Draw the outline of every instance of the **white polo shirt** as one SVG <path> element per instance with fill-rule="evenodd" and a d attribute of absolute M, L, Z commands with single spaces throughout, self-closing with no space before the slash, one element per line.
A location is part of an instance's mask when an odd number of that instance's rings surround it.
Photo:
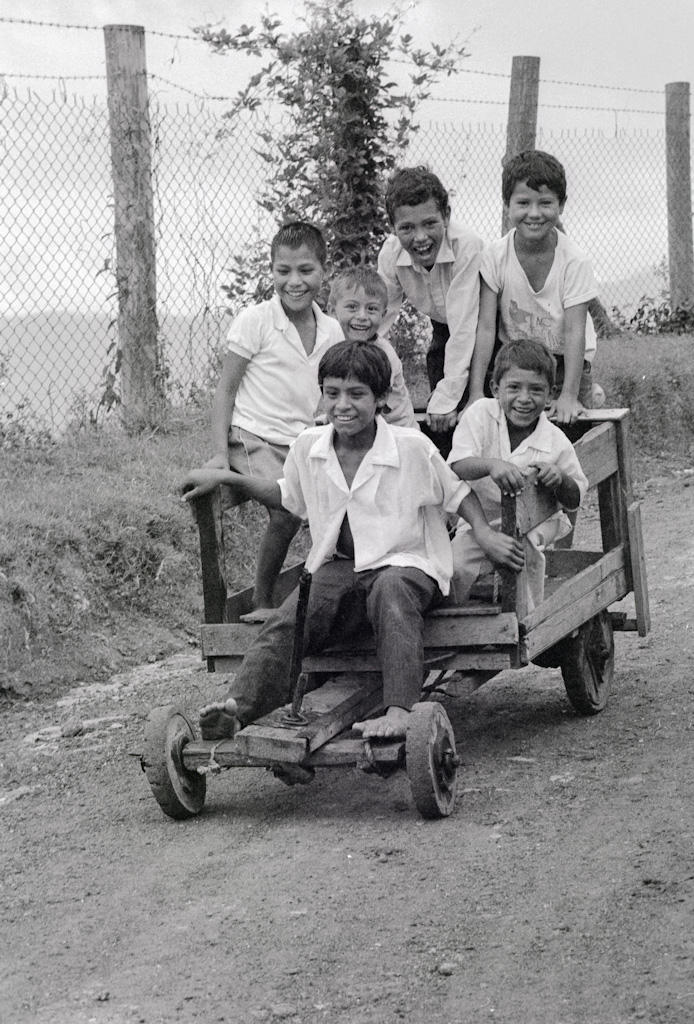
<path fill-rule="evenodd" d="M 342 332 L 337 321 L 323 313 L 316 304 L 312 306 L 316 322 L 316 337 L 313 351 L 307 356 L 297 330 L 284 311 L 279 297 L 275 295 L 270 299 L 242 310 L 232 323 L 227 336 L 227 350 L 249 360 L 236 394 L 231 423 L 274 443 L 288 445 L 308 426 L 313 425 L 315 412 L 320 398 L 317 376 L 318 365 L 327 348 L 342 340 Z"/>
<path fill-rule="evenodd" d="M 450 543 L 446 528 L 444 512 L 455 512 L 470 489 L 469 484 L 459 479 L 446 464 L 431 441 L 417 429 L 390 426 L 379 415 L 374 443 L 357 470 L 352 486 L 348 487 L 333 446 L 333 429 L 331 425 L 310 428 L 298 437 L 290 449 L 280 484 L 283 506 L 296 515 L 308 520 L 313 544 L 306 561 L 307 570 L 314 571 L 334 555 L 342 521 L 347 514 L 354 543 L 355 572 L 390 565 L 416 567 L 435 580 L 444 595 L 448 593 L 453 569 Z"/>

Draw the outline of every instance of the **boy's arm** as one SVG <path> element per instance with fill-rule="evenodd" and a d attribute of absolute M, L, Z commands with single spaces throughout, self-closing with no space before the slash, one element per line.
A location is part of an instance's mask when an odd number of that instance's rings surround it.
<path fill-rule="evenodd" d="M 513 464 L 497 459 L 469 456 L 451 463 L 451 467 L 459 478 L 465 480 L 476 480 L 489 475 L 504 494 L 517 495 L 523 490 L 526 482 L 525 477 L 521 470 Z"/>
<path fill-rule="evenodd" d="M 457 406 L 468 382 L 471 361 L 474 348 L 476 327 L 479 313 L 480 281 L 479 271 L 481 259 L 482 241 L 476 237 L 466 242 L 464 249 L 456 256 L 456 266 L 446 297 L 446 314 L 450 335 L 445 347 L 443 379 L 438 382 L 427 406 L 427 420 L 434 430 L 444 430 L 454 426 L 457 419 Z"/>
<path fill-rule="evenodd" d="M 212 427 L 213 457 L 207 461 L 206 466 L 228 470 L 228 435 L 233 409 L 238 388 L 250 360 L 229 351 L 224 358 L 220 378 L 216 387 L 212 405 Z"/>
<path fill-rule="evenodd" d="M 374 343 L 384 351 L 388 358 L 391 366 L 391 374 L 390 387 L 387 397 L 387 412 L 384 412 L 384 418 L 391 424 L 408 427 L 418 427 L 411 398 L 405 382 L 402 363 L 391 343 L 382 338 L 377 338 Z"/>
<path fill-rule="evenodd" d="M 496 335 L 496 327 L 498 300 L 498 294 L 492 290 L 486 282 L 481 277 L 480 292 L 479 313 L 475 340 L 470 369 L 469 394 L 468 406 L 484 396 L 484 386 L 486 373 L 492 356 Z"/>
<path fill-rule="evenodd" d="M 578 509 L 581 502 L 581 491 L 575 479 L 570 475 L 561 469 L 557 463 L 547 463 L 543 464 L 536 464 L 532 467 L 538 470 L 538 481 L 553 493 L 558 503 L 564 508 L 570 511 Z"/>
<path fill-rule="evenodd" d="M 517 572 L 521 571 L 524 565 L 524 557 L 523 546 L 519 540 L 504 533 L 494 530 L 488 523 L 477 494 L 472 489 L 461 502 L 457 513 L 469 523 L 475 540 L 493 563 L 503 566 Z"/>
<path fill-rule="evenodd" d="M 401 309 L 404 293 L 396 274 L 395 265 L 396 254 L 400 247 L 395 236 L 388 236 L 384 242 L 377 259 L 377 271 L 386 283 L 388 299 L 386 312 L 378 331 L 380 337 L 387 338 L 391 328 L 397 319 Z"/>
<path fill-rule="evenodd" d="M 557 423 L 570 423 L 575 421 L 584 408 L 578 398 L 579 390 L 585 355 L 585 338 L 588 301 L 568 308 L 564 311 L 564 379 L 561 394 L 550 406 L 549 417 Z"/>
<path fill-rule="evenodd" d="M 234 471 L 206 465 L 202 468 L 189 471 L 181 483 L 182 501 L 190 501 L 208 492 L 221 484 L 232 486 L 239 490 L 249 498 L 253 498 L 269 508 L 278 509 L 283 507 L 281 499 L 281 490 L 278 482 L 267 478 L 245 476 Z"/>

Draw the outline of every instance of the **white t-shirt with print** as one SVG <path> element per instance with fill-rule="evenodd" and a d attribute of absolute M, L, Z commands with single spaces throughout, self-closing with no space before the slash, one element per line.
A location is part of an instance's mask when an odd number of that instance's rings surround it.
<path fill-rule="evenodd" d="M 553 354 L 564 355 L 564 310 L 589 301 L 597 296 L 598 290 L 591 262 L 563 232 L 557 231 L 557 242 L 552 265 L 542 288 L 538 291 L 533 290 L 516 254 L 514 242 L 515 228 L 487 246 L 482 253 L 480 273 L 487 286 L 498 295 L 499 323 L 498 331 L 501 342 L 530 339 L 541 341 Z M 591 317 L 587 315 L 585 359 L 592 362 L 596 349 L 596 336 Z"/>

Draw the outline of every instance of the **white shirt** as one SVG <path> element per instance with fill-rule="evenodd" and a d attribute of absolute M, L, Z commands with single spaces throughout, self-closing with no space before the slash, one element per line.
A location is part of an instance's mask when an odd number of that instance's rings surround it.
<path fill-rule="evenodd" d="M 553 262 L 543 287 L 538 291 L 534 291 L 517 257 L 514 241 L 515 228 L 483 250 L 480 273 L 490 289 L 498 295 L 499 321 L 499 336 L 501 341 L 532 339 L 542 342 L 552 353 L 564 354 L 564 310 L 591 300 L 599 293 L 590 260 L 564 233 L 557 231 L 557 242 Z M 596 336 L 592 319 L 587 315 L 585 359 L 592 362 L 596 349 Z"/>
<path fill-rule="evenodd" d="M 317 377 L 318 363 L 329 347 L 342 340 L 342 332 L 337 321 L 323 313 L 316 304 L 312 306 L 316 322 L 316 337 L 313 351 L 307 355 L 295 326 L 288 318 L 279 298 L 276 294 L 270 299 L 242 310 L 232 323 L 227 336 L 227 350 L 249 360 L 238 388 L 231 420 L 232 425 L 240 427 L 276 444 L 288 445 L 308 426 L 312 425 L 320 396 Z"/>
<path fill-rule="evenodd" d="M 390 388 L 387 398 L 388 411 L 383 414 L 384 418 L 389 424 L 406 427 L 417 427 L 412 400 L 405 382 L 402 363 L 393 346 L 385 338 L 377 337 L 374 343 L 385 352 L 391 365 L 391 375 Z"/>
<path fill-rule="evenodd" d="M 455 408 L 466 387 L 475 339 L 479 309 L 479 274 L 482 240 L 474 231 L 450 221 L 433 266 L 430 270 L 415 265 L 395 235 L 389 235 L 384 242 L 378 257 L 378 270 L 388 286 L 388 310 L 379 334 L 385 335 L 396 320 L 404 297 L 420 312 L 437 321 L 449 325 L 450 337 L 445 347 L 444 377 L 437 385 L 428 403 L 427 412 L 434 414 L 450 412 Z"/>
<path fill-rule="evenodd" d="M 448 460 L 450 464 L 466 458 L 500 459 L 513 464 L 523 471 L 528 470 L 531 465 L 554 463 L 576 483 L 582 500 L 588 488 L 588 481 L 581 467 L 573 446 L 564 433 L 542 413 L 533 432 L 512 451 L 506 418 L 497 399 L 483 398 L 467 408 L 456 427 Z M 469 482 L 479 498 L 488 521 L 492 523 L 501 516 L 501 492 L 490 476 Z M 550 519 L 560 518 L 570 525 L 568 519 L 562 511 L 558 511 Z M 466 523 L 460 523 L 460 529 L 464 530 Z"/>
<path fill-rule="evenodd" d="M 358 467 L 352 486 L 348 487 L 333 446 L 333 429 L 331 425 L 310 428 L 298 437 L 291 448 L 284 466 L 284 477 L 280 482 L 283 506 L 299 517 L 308 519 L 313 545 L 306 560 L 307 571 L 313 571 L 334 556 L 342 521 L 347 514 L 354 543 L 355 572 L 390 565 L 416 567 L 434 579 L 444 595 L 448 593 L 453 568 L 450 544 L 446 528 L 444 511 L 455 512 L 471 487 L 460 480 L 445 463 L 431 441 L 418 430 L 391 426 L 379 416 L 374 444 Z"/>

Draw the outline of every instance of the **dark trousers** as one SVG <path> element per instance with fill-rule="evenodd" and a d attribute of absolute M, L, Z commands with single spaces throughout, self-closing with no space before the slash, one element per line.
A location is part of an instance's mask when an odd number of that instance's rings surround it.
<path fill-rule="evenodd" d="M 429 386 L 432 391 L 444 376 L 445 348 L 450 334 L 448 325 L 432 320 L 432 339 L 426 355 L 426 367 Z M 434 443 L 444 458 L 450 453 L 454 428 L 443 432 L 435 432 L 425 423 L 420 423 L 421 429 Z M 485 381 L 484 391 L 487 397 L 491 397 L 490 385 L 493 359 L 492 357 Z M 458 410 L 462 409 L 468 400 L 468 389 L 466 389 L 457 405 Z M 494 357 L 499 346 L 498 341 L 494 350 Z"/>
<path fill-rule="evenodd" d="M 323 565 L 313 574 L 304 633 L 304 654 L 317 654 L 332 644 L 373 634 L 383 680 L 383 702 L 385 707 L 393 705 L 410 709 L 419 699 L 424 679 L 423 619 L 425 612 L 442 597 L 434 580 L 417 568 L 390 566 L 354 573 L 354 562 L 344 559 L 335 559 Z M 231 684 L 229 694 L 237 700 L 239 717 L 244 725 L 288 702 L 290 695 L 289 669 L 293 645 L 298 591 L 297 587 L 262 627 Z"/>

